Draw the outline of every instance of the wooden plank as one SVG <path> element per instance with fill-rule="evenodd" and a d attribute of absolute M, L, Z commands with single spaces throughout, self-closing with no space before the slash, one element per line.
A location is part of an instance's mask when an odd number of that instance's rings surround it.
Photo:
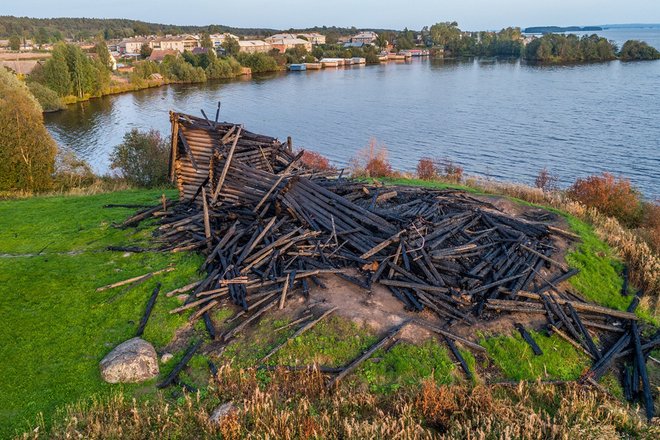
<path fill-rule="evenodd" d="M 173 271 L 176 268 L 172 267 L 168 267 L 163 269 L 128 279 L 97 288 L 96 291 L 100 292 L 125 285 L 140 281 L 146 278 L 149 278 L 156 275 Z"/>
<path fill-rule="evenodd" d="M 225 164 L 222 171 L 216 186 L 215 190 L 212 195 L 212 202 L 214 205 L 220 192 L 230 167 L 236 147 L 236 146 L 241 135 L 242 127 L 239 127 L 233 143 L 231 147 L 225 160 Z"/>

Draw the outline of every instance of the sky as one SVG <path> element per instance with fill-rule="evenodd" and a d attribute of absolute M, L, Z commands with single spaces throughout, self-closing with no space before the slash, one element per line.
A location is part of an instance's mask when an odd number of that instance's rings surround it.
<path fill-rule="evenodd" d="M 509 26 L 565 25 L 590 25 L 624 23 L 660 23 L 660 0 L 544 0 L 467 0 L 449 1 L 427 0 L 325 0 L 321 1 L 309 0 L 115 0 L 25 0 L 13 1 L 3 0 L 0 6 L 0 15 L 12 15 L 44 18 L 59 17 L 127 18 L 165 24 L 192 25 L 220 24 L 238 27 L 259 27 L 280 29 L 312 27 L 318 25 L 366 28 L 416 29 L 441 21 L 457 21 L 463 30 L 494 30 Z"/>

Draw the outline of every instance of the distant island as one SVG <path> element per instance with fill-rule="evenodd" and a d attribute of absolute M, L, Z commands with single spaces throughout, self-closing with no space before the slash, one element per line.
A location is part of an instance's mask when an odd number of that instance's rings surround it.
<path fill-rule="evenodd" d="M 528 27 L 523 30 L 524 33 L 538 34 L 553 33 L 575 32 L 588 31 L 602 31 L 604 27 L 598 26 L 569 26 L 565 27 L 555 26 L 539 26 L 535 27 Z"/>

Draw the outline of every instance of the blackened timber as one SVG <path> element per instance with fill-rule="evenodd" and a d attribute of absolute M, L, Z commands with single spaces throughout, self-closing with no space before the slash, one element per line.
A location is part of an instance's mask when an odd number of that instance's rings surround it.
<path fill-rule="evenodd" d="M 363 362 L 372 356 L 376 351 L 384 346 L 398 334 L 410 321 L 404 321 L 404 322 L 390 330 L 385 336 L 346 366 L 343 371 L 336 376 L 328 385 L 329 390 L 353 371 Z"/>
<path fill-rule="evenodd" d="M 544 285 L 538 289 L 535 290 L 535 293 L 542 293 L 552 288 L 556 288 L 557 285 L 562 282 L 565 281 L 579 273 L 579 269 L 574 268 L 565 273 L 557 275 L 550 280 Z"/>
<path fill-rule="evenodd" d="M 164 388 L 172 384 L 177 378 L 179 374 L 191 359 L 195 353 L 200 347 L 203 341 L 199 340 L 190 346 L 182 358 L 168 375 L 165 380 L 158 384 L 157 383 L 157 388 Z"/>
<path fill-rule="evenodd" d="M 161 287 L 161 283 L 157 283 L 157 284 L 152 293 L 148 301 L 146 306 L 145 311 L 140 321 L 136 335 L 137 337 L 141 337 L 143 335 L 146 325 L 151 314 L 154 306 Z"/>
<path fill-rule="evenodd" d="M 450 290 L 444 287 L 440 287 L 419 283 L 409 282 L 391 279 L 381 279 L 379 282 L 384 285 L 402 288 L 420 289 L 421 290 L 436 293 L 447 294 Z"/>
<path fill-rule="evenodd" d="M 527 344 L 531 347 L 535 355 L 538 356 L 542 355 L 543 353 L 541 349 L 528 331 L 524 327 L 521 323 L 515 323 L 514 325 L 521 335 Z"/>
<path fill-rule="evenodd" d="M 445 336 L 443 336 L 444 341 L 449 347 L 453 355 L 457 359 L 461 366 L 468 380 L 473 380 L 473 375 L 467 363 L 456 346 L 453 340 Z"/>
<path fill-rule="evenodd" d="M 589 350 L 594 356 L 596 359 L 600 359 L 601 355 L 592 338 L 588 331 L 583 324 L 574 307 L 569 303 L 565 304 L 569 310 L 571 317 L 573 321 L 577 326 L 581 333 L 586 343 Z"/>
<path fill-rule="evenodd" d="M 205 327 L 209 335 L 210 339 L 215 340 L 216 336 L 216 330 L 214 325 L 207 310 L 202 315 Z"/>
<path fill-rule="evenodd" d="M 317 318 L 305 324 L 286 340 L 286 341 L 272 349 L 267 355 L 262 358 L 261 362 L 265 361 L 285 346 L 292 340 L 298 337 L 315 326 L 317 324 L 338 309 L 338 307 L 333 307 L 323 313 Z"/>
<path fill-rule="evenodd" d="M 641 346 L 640 335 L 637 324 L 634 320 L 631 324 L 631 330 L 637 367 L 642 383 L 642 391 L 644 400 L 647 419 L 650 423 L 654 415 L 654 402 L 651 393 L 649 380 L 644 355 Z"/>

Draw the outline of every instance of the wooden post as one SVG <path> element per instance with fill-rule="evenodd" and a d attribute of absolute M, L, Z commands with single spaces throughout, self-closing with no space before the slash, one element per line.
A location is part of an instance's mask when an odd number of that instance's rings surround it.
<path fill-rule="evenodd" d="M 292 153 L 293 149 L 292 150 L 293 146 L 292 138 L 293 137 L 289 136 L 287 138 L 287 151 L 290 153 Z"/>

